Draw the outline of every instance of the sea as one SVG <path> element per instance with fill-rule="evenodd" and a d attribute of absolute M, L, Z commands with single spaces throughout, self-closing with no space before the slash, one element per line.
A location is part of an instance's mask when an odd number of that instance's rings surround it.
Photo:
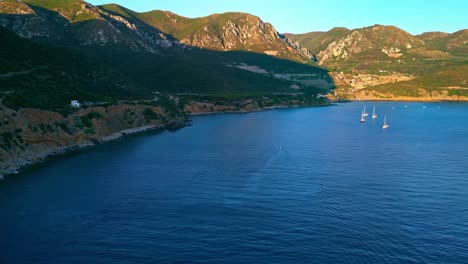
<path fill-rule="evenodd" d="M 277 263 L 468 263 L 468 103 L 352 102 L 326 107 L 279 109 L 253 113 L 194 116 L 192 125 L 176 131 L 159 131 L 127 137 L 86 150 L 55 158 L 10 177 L 0 185 L 0 263 Z M 364 123 L 359 123 L 363 106 L 370 112 Z M 384 115 L 390 127 L 382 129 Z M 371 119 L 374 105 L 378 118 Z"/>

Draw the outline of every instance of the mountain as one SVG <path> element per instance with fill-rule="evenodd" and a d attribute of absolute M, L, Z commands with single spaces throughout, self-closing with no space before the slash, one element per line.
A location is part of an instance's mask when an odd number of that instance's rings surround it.
<path fill-rule="evenodd" d="M 11 38 L 12 44 L 5 52 L 15 54 L 14 45 L 27 45 L 28 56 L 12 57 L 15 65 L 4 64 L 0 74 L 7 74 L 5 78 L 0 78 L 3 87 L 11 87 L 2 91 L 6 99 L 17 107 L 39 107 L 50 109 L 65 107 L 72 98 L 88 101 L 105 100 L 122 100 L 126 95 L 117 91 L 123 91 L 120 86 L 129 90 L 128 98 L 151 99 L 154 93 L 187 94 L 199 94 L 217 96 L 258 96 L 277 93 L 317 93 L 334 86 L 326 70 L 308 63 L 301 63 L 296 61 L 306 59 L 292 47 L 289 52 L 287 39 L 282 37 L 268 24 L 251 15 L 245 14 L 233 15 L 229 14 L 210 17 L 210 23 L 221 25 L 226 18 L 227 23 L 239 23 L 245 19 L 263 29 L 254 35 L 239 37 L 246 46 L 253 45 L 261 40 L 270 39 L 276 48 L 281 47 L 286 49 L 275 56 L 268 55 L 260 50 L 256 52 L 246 50 L 239 46 L 232 46 L 232 51 L 220 51 L 215 47 L 199 47 L 194 43 L 186 43 L 171 34 L 164 32 L 149 22 L 161 11 L 140 14 L 116 5 L 97 7 L 80 0 L 26 0 L 21 2 L 8 0 L 0 3 L 0 25 L 24 38 Z M 51 104 L 47 90 L 42 90 L 45 101 L 12 100 L 13 95 L 32 92 L 31 87 L 46 87 L 50 81 L 57 88 L 57 95 L 63 94 L 68 96 L 57 96 Z M 72 76 L 78 84 L 74 86 L 69 85 L 55 72 L 45 74 L 50 77 L 45 81 L 36 69 L 46 70 L 63 68 L 64 76 Z M 109 80 L 109 91 L 116 91 L 112 93 L 93 88 L 84 76 L 98 76 L 102 81 Z M 38 50 L 42 54 L 51 54 L 51 58 L 57 57 L 60 63 L 55 64 L 55 58 L 47 62 L 47 56 L 38 56 Z M 27 78 L 33 78 L 39 85 L 29 86 L 23 80 Z M 74 58 L 67 69 L 66 60 L 67 56 Z M 95 94 L 81 92 L 82 88 L 92 90 Z M 26 73 L 22 75 L 7 75 L 17 71 Z M 121 80 L 119 86 L 112 86 L 114 80 Z M 207 33 L 217 35 L 216 30 L 210 29 Z M 25 63 L 19 63 L 19 58 L 24 58 Z M 81 61 L 83 65 L 74 67 Z M 95 84 L 102 82 L 94 79 Z M 278 58 L 282 56 L 290 59 Z M 72 72 L 78 68 L 77 73 Z"/>
<path fill-rule="evenodd" d="M 412 49 L 417 48 L 423 45 L 423 41 L 398 28 L 392 26 L 374 25 L 374 26 L 351 30 L 344 28 L 335 28 L 327 32 L 313 32 L 294 36 L 290 36 L 293 40 L 297 40 L 299 44 L 311 50 L 318 58 L 321 64 L 328 64 L 338 62 L 353 60 L 386 60 L 394 58 L 398 58 L 402 56 Z"/>
<path fill-rule="evenodd" d="M 161 11 L 157 10 L 143 13 L 137 13 L 114 4 L 100 6 L 102 10 L 127 18 L 137 18 L 169 35 L 177 39 L 183 44 L 195 47 L 226 51 L 229 50 L 241 50 L 267 54 L 283 58 L 306 62 L 310 61 L 311 55 L 307 50 L 294 43 L 284 36 L 278 33 L 274 27 L 269 23 L 263 22 L 259 17 L 245 13 L 237 13 L 233 12 L 220 14 L 214 14 L 206 17 L 196 18 L 186 18 L 167 11 Z"/>
<path fill-rule="evenodd" d="M 327 32 L 312 32 L 298 35 L 285 34 L 294 41 L 298 41 L 300 45 L 309 49 L 317 58 L 319 63 L 333 71 L 332 75 L 337 86 L 336 94 L 343 97 L 358 98 L 372 98 L 364 95 L 361 90 L 368 92 L 376 87 L 384 89 L 387 94 L 394 90 L 396 96 L 400 96 L 402 92 L 398 85 L 406 88 L 406 93 L 421 96 L 428 96 L 427 92 L 436 89 L 446 89 L 446 85 L 436 87 L 429 85 L 433 80 L 432 76 L 441 76 L 448 77 L 450 72 L 463 78 L 452 78 L 451 86 L 466 88 L 466 82 L 461 81 L 468 79 L 468 75 L 464 67 L 468 62 L 468 30 L 462 30 L 451 34 L 440 32 L 429 32 L 414 36 L 405 31 L 393 26 L 374 25 L 369 27 L 348 30 L 344 28 L 335 28 Z M 426 93 L 420 91 L 425 88 Z"/>
<path fill-rule="evenodd" d="M 23 37 L 53 39 L 54 44 L 58 41 L 83 45 L 117 45 L 134 50 L 155 53 L 160 53 L 162 48 L 168 48 L 176 46 L 182 48 L 187 46 L 226 51 L 231 50 L 256 52 L 307 63 L 311 57 L 307 49 L 302 48 L 277 32 L 273 26 L 252 15 L 243 13 L 233 13 L 217 14 L 201 18 L 190 19 L 168 12 L 158 10 L 144 13 L 138 13 L 120 6 L 113 4 L 97 7 L 80 0 L 27 0 L 20 2 L 13 0 L 8 0 L 0 3 L 0 11 L 2 15 L 0 25 L 12 29 Z"/>
<path fill-rule="evenodd" d="M 296 41 L 302 46 L 309 49 L 314 54 L 316 54 L 320 64 L 327 65 L 342 66 L 339 68 L 353 68 L 356 64 L 361 63 L 402 60 L 406 59 L 435 58 L 447 58 L 451 56 L 464 56 L 467 54 L 468 40 L 468 30 L 461 30 L 451 34 L 440 32 L 429 32 L 414 36 L 403 30 L 393 26 L 374 25 L 373 26 L 351 30 L 344 28 L 334 28 L 326 32 L 313 32 L 302 34 L 286 34 L 291 40 Z"/>
<path fill-rule="evenodd" d="M 312 32 L 298 35 L 278 33 L 272 25 L 253 15 L 242 13 L 227 13 L 198 18 L 186 18 L 167 11 L 154 11 L 139 13 L 114 4 L 95 6 L 80 0 L 28 0 L 20 1 L 8 0 L 0 2 L 0 25 L 33 42 L 41 44 L 42 49 L 51 48 L 51 53 L 55 55 L 57 48 L 72 53 L 81 61 L 95 65 L 101 74 L 99 78 L 117 80 L 113 75 L 121 77 L 121 86 L 133 92 L 129 97 L 136 96 L 140 99 L 147 99 L 158 93 L 191 95 L 195 94 L 220 97 L 259 96 L 270 94 L 309 94 L 326 93 L 336 86 L 338 94 L 384 84 L 421 78 L 447 67 L 460 67 L 467 63 L 467 31 L 463 30 L 450 34 L 433 32 L 414 36 L 403 30 L 392 26 L 376 25 L 359 29 L 335 28 L 327 32 Z M 47 65 L 47 61 L 33 61 L 27 66 L 13 68 L 4 65 L 1 75 L 17 71 L 23 72 Z M 22 79 L 15 75 L 0 80 L 15 83 Z M 120 100 L 124 93 L 117 92 L 110 97 L 114 100 Z M 22 107 L 31 105 L 17 99 L 15 103 Z M 83 86 L 89 78 L 76 77 Z M 99 98 L 108 98 L 109 92 L 103 92 Z M 82 100 L 98 100 L 88 95 Z M 58 101 L 54 104 L 47 103 L 43 106 L 58 106 Z M 86 69 L 96 69 L 86 65 Z M 2 92 L 13 94 L 9 90 Z M 68 100 L 61 100 L 63 105 Z"/>
<path fill-rule="evenodd" d="M 446 52 L 456 56 L 466 56 L 468 53 L 468 30 L 464 29 L 450 34 L 438 32 L 432 32 L 424 33 L 418 36 L 421 39 L 426 43 L 428 47 Z"/>
<path fill-rule="evenodd" d="M 57 45 L 74 45 L 87 46 L 96 45 L 105 46 L 114 45 L 133 50 L 155 53 L 161 53 L 163 49 L 177 45 L 178 42 L 154 28 L 140 21 L 129 21 L 123 17 L 110 14 L 92 5 L 80 0 L 26 0 L 21 2 L 10 0 L 5 2 L 0 2 L 0 25 L 14 31 L 22 37 L 45 41 Z"/>
<path fill-rule="evenodd" d="M 433 32 L 425 32 L 419 35 L 416 35 L 416 37 L 417 37 L 424 41 L 429 41 L 433 39 L 436 39 L 445 37 L 449 35 L 451 35 L 450 34 L 443 32 L 435 31 Z"/>
<path fill-rule="evenodd" d="M 312 52 L 317 54 L 321 51 L 325 49 L 334 41 L 344 36 L 350 32 L 350 30 L 346 28 L 342 27 L 336 27 L 326 32 L 320 32 L 320 31 L 301 34 L 295 34 L 285 33 L 285 35 L 293 41 L 298 42 L 302 46 L 308 48 Z"/>

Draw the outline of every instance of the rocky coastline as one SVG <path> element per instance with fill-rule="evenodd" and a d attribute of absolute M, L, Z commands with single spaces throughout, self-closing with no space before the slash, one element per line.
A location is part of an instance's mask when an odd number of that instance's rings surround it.
<path fill-rule="evenodd" d="M 9 124 L 0 126 L 1 135 L 12 134 L 9 138 L 7 151 L 5 143 L 5 138 L 0 150 L 0 182 L 10 175 L 17 174 L 27 167 L 44 162 L 53 157 L 88 148 L 101 144 L 119 139 L 128 135 L 158 130 L 177 130 L 190 124 L 190 116 L 227 113 L 246 113 L 270 110 L 310 106 L 327 106 L 332 105 L 327 101 L 320 103 L 309 104 L 299 101 L 284 101 L 277 105 L 264 106 L 265 101 L 249 100 L 244 100 L 235 102 L 203 101 L 190 101 L 182 108 L 171 112 L 162 107 L 149 104 L 130 104 L 122 103 L 105 107 L 89 107 L 78 111 L 70 116 L 64 117 L 58 113 L 35 109 L 24 109 L 16 111 L 0 105 L 0 120 Z"/>
<path fill-rule="evenodd" d="M 129 104 L 122 103 L 109 106 L 89 107 L 85 109 L 80 109 L 67 116 L 54 112 L 36 109 L 23 109 L 15 111 L 0 104 L 0 181 L 4 180 L 8 175 L 16 174 L 24 168 L 34 164 L 40 163 L 52 157 L 75 151 L 118 139 L 126 135 L 140 133 L 152 130 L 164 129 L 173 130 L 186 126 L 189 120 L 187 115 L 182 109 L 168 110 L 161 106 Z"/>
<path fill-rule="evenodd" d="M 232 113 L 245 113 L 288 108 L 329 106 L 336 102 L 369 101 L 395 101 L 418 102 L 468 101 L 466 97 L 449 98 L 421 97 L 384 97 L 366 96 L 343 101 L 336 98 L 313 103 L 288 99 L 272 104 L 271 98 L 259 100 L 249 99 L 238 101 L 195 100 L 186 102 L 176 110 L 167 110 L 163 107 L 150 104 L 121 103 L 109 106 L 88 107 L 66 117 L 54 112 L 35 109 L 24 109 L 16 111 L 0 105 L 0 138 L 3 142 L 0 148 L 0 183 L 9 175 L 16 174 L 25 168 L 35 164 L 41 163 L 53 157 L 88 148 L 130 135 L 156 130 L 175 130 L 190 125 L 190 116 Z"/>
<path fill-rule="evenodd" d="M 400 96 L 374 96 L 371 95 L 367 96 L 361 96 L 354 98 L 348 99 L 351 101 L 390 101 L 411 102 L 468 102 L 468 97 L 462 96 L 432 96 L 422 97 Z"/>
<path fill-rule="evenodd" d="M 185 105 L 182 111 L 175 114 L 166 112 L 161 107 L 119 104 L 109 108 L 95 107 L 82 110 L 66 119 L 76 119 L 76 116 L 92 113 L 105 113 L 112 112 L 111 116 L 103 116 L 92 120 L 96 135 L 84 136 L 78 131 L 80 135 L 62 144 L 58 144 L 52 140 L 43 139 L 45 142 L 36 142 L 18 153 L 8 153 L 5 157 L 4 148 L 0 149 L 0 183 L 9 175 L 16 174 L 28 167 L 44 162 L 53 157 L 85 149 L 130 135 L 159 130 L 176 130 L 190 125 L 190 116 L 235 113 L 246 113 L 264 111 L 276 109 L 283 109 L 312 106 L 316 107 L 333 105 L 334 100 L 321 103 L 311 104 L 310 105 L 290 102 L 269 106 L 261 106 L 257 101 L 244 101 L 244 105 L 240 108 L 230 104 L 219 105 L 214 102 L 207 102 L 193 101 Z M 416 98 L 408 97 L 382 98 L 371 97 L 367 98 L 357 98 L 346 100 L 346 102 L 359 101 L 396 101 L 419 102 L 464 101 L 468 100 L 441 100 L 430 98 Z M 10 115 L 16 112 L 15 116 L 30 115 L 53 115 L 53 112 L 29 109 L 12 112 L 12 110 L 5 111 L 5 107 L 0 110 L 1 120 L 5 120 L 5 112 Z M 124 113 L 135 112 L 131 118 L 138 120 L 135 125 L 121 125 L 121 121 L 126 119 Z M 157 113 L 154 120 L 150 120 L 142 113 L 150 110 Z M 39 135 L 34 139 L 26 136 L 22 140 L 38 141 Z M 59 136 L 63 138 L 63 133 L 58 132 Z M 42 122 L 45 118 L 39 118 Z M 28 118 L 28 122 L 34 122 Z M 108 121 L 103 123 L 101 119 Z"/>
<path fill-rule="evenodd" d="M 54 157 L 86 149 L 101 144 L 117 140 L 125 136 L 138 134 L 146 132 L 167 129 L 174 129 L 181 128 L 187 125 L 187 122 L 175 122 L 167 125 L 168 126 L 153 125 L 134 128 L 129 129 L 125 129 L 103 137 L 78 144 L 73 144 L 65 146 L 47 148 L 33 156 L 31 156 L 27 159 L 17 159 L 11 167 L 3 168 L 0 174 L 0 182 L 10 175 L 17 174 L 21 171 L 26 168 L 46 161 Z"/>

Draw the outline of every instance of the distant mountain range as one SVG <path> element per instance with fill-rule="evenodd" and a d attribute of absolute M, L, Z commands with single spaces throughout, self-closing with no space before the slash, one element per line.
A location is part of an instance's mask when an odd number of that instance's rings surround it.
<path fill-rule="evenodd" d="M 386 91 L 378 97 L 391 98 L 401 95 L 400 89 L 391 88 L 396 83 L 411 81 L 414 85 L 406 85 L 409 94 L 427 96 L 427 92 L 419 94 L 420 89 L 455 89 L 457 94 L 465 95 L 468 46 L 468 29 L 451 34 L 439 32 L 430 32 L 414 36 L 396 27 L 377 25 L 358 29 L 336 28 L 326 32 L 313 32 L 302 34 L 281 34 L 270 24 L 253 15 L 242 13 L 226 13 L 191 19 L 165 11 L 136 12 L 115 4 L 95 6 L 80 0 L 8 0 L 0 2 L 0 25 L 22 37 L 16 38 L 3 29 L 0 33 L 11 41 L 5 50 L 0 75 L 9 76 L 0 79 L 4 83 L 0 89 L 5 102 L 22 107 L 59 107 L 70 98 L 77 98 L 81 100 L 120 100 L 124 98 L 149 98 L 156 92 L 176 94 L 199 94 L 217 96 L 260 96 L 266 94 L 289 93 L 304 93 L 308 94 L 327 93 L 335 87 L 338 97 L 356 98 L 368 90 L 368 98 L 375 94 L 375 86 Z M 424 87 L 425 79 L 441 70 L 452 72 L 461 78 L 453 78 L 441 86 Z M 38 96 L 45 101 L 24 99 L 25 94 L 43 94 L 50 86 L 57 87 L 53 96 Z M 28 56 L 20 55 L 16 46 L 21 47 Z M 36 54 L 35 50 L 43 50 L 48 56 Z M 75 59 L 65 67 L 66 57 Z"/>
<path fill-rule="evenodd" d="M 414 36 L 403 30 L 393 26 L 374 25 L 373 26 L 351 30 L 344 28 L 334 28 L 326 32 L 313 32 L 302 34 L 284 34 L 290 39 L 297 42 L 302 46 L 308 49 L 316 55 L 321 64 L 330 64 L 353 60 L 364 61 L 381 61 L 398 59 L 417 58 L 448 58 L 454 56 L 462 56 L 468 54 L 468 30 L 461 30 L 452 34 L 437 32 L 429 32 Z"/>

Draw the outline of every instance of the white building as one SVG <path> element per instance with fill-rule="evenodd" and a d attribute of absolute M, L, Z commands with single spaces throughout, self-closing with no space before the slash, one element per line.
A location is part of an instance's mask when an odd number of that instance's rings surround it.
<path fill-rule="evenodd" d="M 81 104 L 77 101 L 79 100 L 71 100 L 71 106 L 75 108 L 77 108 L 81 107 Z"/>

